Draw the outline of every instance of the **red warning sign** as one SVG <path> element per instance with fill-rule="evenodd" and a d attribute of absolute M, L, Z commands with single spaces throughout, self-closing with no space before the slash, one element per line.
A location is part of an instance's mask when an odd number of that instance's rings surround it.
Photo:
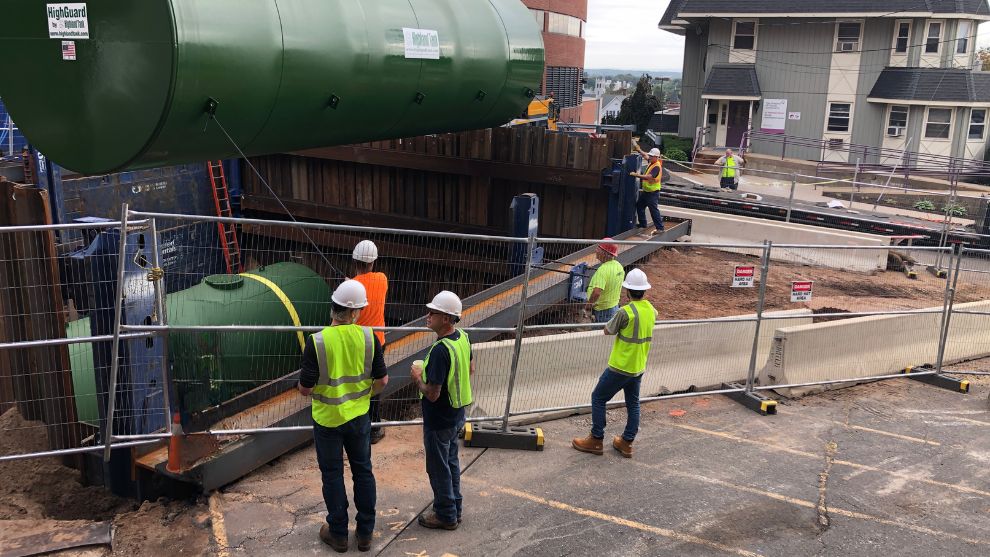
<path fill-rule="evenodd" d="M 813 281 L 792 281 L 791 298 L 791 302 L 806 302 L 812 300 L 813 290 Z"/>
<path fill-rule="evenodd" d="M 732 284 L 732 288 L 750 287 L 754 287 L 755 273 L 755 266 L 735 266 Z"/>

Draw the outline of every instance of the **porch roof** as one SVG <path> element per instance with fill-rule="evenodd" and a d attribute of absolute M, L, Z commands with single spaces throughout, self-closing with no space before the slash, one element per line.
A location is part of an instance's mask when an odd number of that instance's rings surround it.
<path fill-rule="evenodd" d="M 754 64 L 718 64 L 713 67 L 709 75 L 702 92 L 702 99 L 758 100 L 763 98 Z"/>

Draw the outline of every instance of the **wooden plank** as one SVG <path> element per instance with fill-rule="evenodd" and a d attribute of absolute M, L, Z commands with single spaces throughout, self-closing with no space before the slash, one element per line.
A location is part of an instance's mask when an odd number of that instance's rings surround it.
<path fill-rule="evenodd" d="M 570 167 L 576 169 L 585 170 L 589 170 L 590 138 L 586 136 L 582 136 L 580 137 L 575 137 L 574 154 L 574 159 Z"/>
<path fill-rule="evenodd" d="M 329 211 L 327 207 L 313 203 L 283 199 L 283 203 L 295 216 L 322 222 L 330 222 L 361 226 L 381 226 L 383 215 L 376 211 L 367 211 L 356 209 L 337 207 Z M 473 223 L 465 224 L 452 223 L 392 213 L 387 216 L 391 227 L 415 230 L 426 230 L 494 235 L 502 235 L 505 231 Z M 275 199 L 268 196 L 246 196 L 241 203 L 246 212 L 273 214 L 278 215 L 284 213 Z"/>
<path fill-rule="evenodd" d="M 551 148 L 557 150 L 552 155 L 562 162 L 546 166 L 535 166 L 509 162 L 459 158 L 436 155 L 404 153 L 369 149 L 351 146 L 321 148 L 300 152 L 301 155 L 345 162 L 351 162 L 461 175 L 480 176 L 538 183 L 563 184 L 578 188 L 597 189 L 601 187 L 600 172 L 566 168 L 567 138 L 559 136 L 551 138 Z M 504 148 L 493 154 L 495 158 L 510 155 Z"/>

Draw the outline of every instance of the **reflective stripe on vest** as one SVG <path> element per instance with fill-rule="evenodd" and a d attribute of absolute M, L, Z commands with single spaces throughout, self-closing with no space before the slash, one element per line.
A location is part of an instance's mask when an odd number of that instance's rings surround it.
<path fill-rule="evenodd" d="M 609 360 L 609 368 L 614 371 L 628 375 L 636 376 L 644 372 L 652 340 L 652 335 L 656 320 L 656 313 L 652 305 L 647 300 L 640 300 L 631 302 L 619 309 L 628 315 L 628 322 L 617 334 Z"/>
<path fill-rule="evenodd" d="M 659 172 L 656 179 L 648 178 L 644 178 L 642 188 L 644 192 L 651 192 L 659 191 L 662 186 L 662 161 L 658 160 L 657 162 L 650 164 L 646 171 L 646 175 L 649 175 L 654 168 L 658 168 Z"/>
<path fill-rule="evenodd" d="M 725 165 L 722 170 L 722 177 L 727 178 L 731 178 L 735 177 L 735 172 L 736 162 L 734 158 L 726 158 Z"/>
<path fill-rule="evenodd" d="M 449 402 L 453 408 L 460 408 L 470 405 L 473 401 L 470 381 L 471 347 L 469 339 L 466 332 L 460 330 L 460 336 L 456 341 L 446 338 L 436 341 L 431 347 L 424 361 L 424 370 L 423 383 L 428 384 L 427 378 L 425 374 L 433 348 L 442 343 L 447 348 L 450 355 L 450 366 L 447 376 L 447 388 Z M 419 398 L 423 397 L 422 391 Z"/>
<path fill-rule="evenodd" d="M 326 328 L 312 336 L 320 370 L 320 376 L 312 394 L 312 414 L 315 422 L 325 427 L 337 427 L 368 412 L 373 381 L 371 376 L 374 353 L 374 343 L 372 329 L 355 325 L 342 325 Z"/>

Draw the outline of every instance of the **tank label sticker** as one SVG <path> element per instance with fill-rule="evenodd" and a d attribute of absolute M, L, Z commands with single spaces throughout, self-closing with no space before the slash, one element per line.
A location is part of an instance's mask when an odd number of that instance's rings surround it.
<path fill-rule="evenodd" d="M 423 29 L 403 28 L 405 47 L 405 58 L 410 59 L 432 59 L 436 60 L 440 59 L 440 47 L 438 31 L 434 30 Z"/>
<path fill-rule="evenodd" d="M 46 10 L 48 20 L 49 38 L 54 39 L 89 39 L 87 5 L 83 3 L 69 3 L 67 4 L 47 4 Z"/>

